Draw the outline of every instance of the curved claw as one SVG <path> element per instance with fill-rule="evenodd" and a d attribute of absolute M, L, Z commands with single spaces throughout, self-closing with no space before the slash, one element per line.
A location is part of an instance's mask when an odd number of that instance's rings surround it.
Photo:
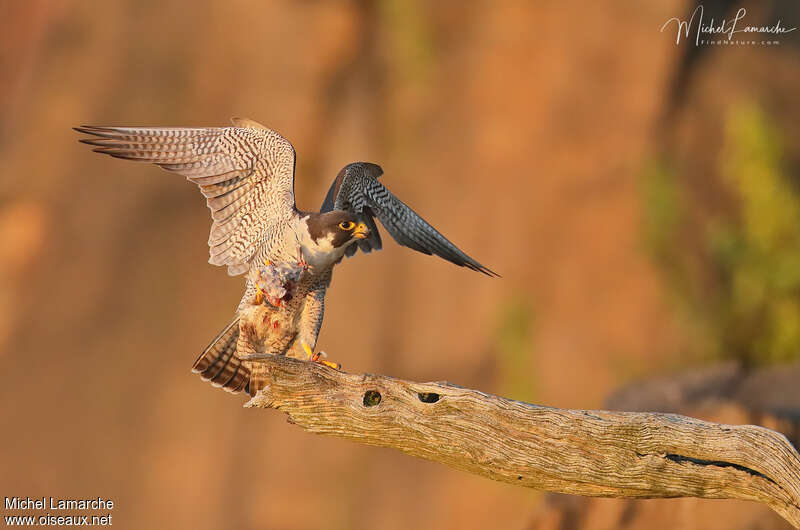
<path fill-rule="evenodd" d="M 327 355 L 321 351 L 314 353 L 310 346 L 306 342 L 302 341 L 301 344 L 303 349 L 308 356 L 310 361 L 324 365 L 337 370 L 341 370 L 341 365 L 337 363 L 323 359 Z"/>
<path fill-rule="evenodd" d="M 337 363 L 331 361 L 323 360 L 325 359 L 320 359 L 316 361 L 314 362 L 316 362 L 337 370 L 341 370 L 341 365 Z"/>

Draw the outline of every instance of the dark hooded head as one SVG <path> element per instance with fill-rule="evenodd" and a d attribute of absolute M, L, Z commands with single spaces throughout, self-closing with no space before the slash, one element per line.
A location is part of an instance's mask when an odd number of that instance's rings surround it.
<path fill-rule="evenodd" d="M 308 230 L 312 240 L 320 244 L 325 240 L 329 241 L 333 248 L 341 248 L 359 239 L 364 239 L 369 235 L 369 231 L 365 223 L 359 219 L 357 214 L 344 211 L 333 211 L 327 213 L 312 215 L 307 219 Z"/>
<path fill-rule="evenodd" d="M 324 268 L 341 260 L 348 246 L 369 236 L 370 231 L 366 223 L 360 219 L 359 215 L 344 211 L 337 210 L 331 212 L 311 214 L 303 219 L 307 233 L 301 235 L 299 240 L 305 261 L 312 267 Z"/>

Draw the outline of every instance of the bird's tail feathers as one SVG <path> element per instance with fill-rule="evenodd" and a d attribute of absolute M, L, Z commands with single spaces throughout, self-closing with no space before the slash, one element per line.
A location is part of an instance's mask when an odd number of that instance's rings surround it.
<path fill-rule="evenodd" d="M 239 335 L 239 318 L 237 315 L 215 338 L 194 363 L 192 371 L 200 375 L 203 380 L 209 382 L 214 386 L 221 387 L 227 391 L 234 393 L 248 390 L 250 378 L 250 371 L 235 354 Z"/>

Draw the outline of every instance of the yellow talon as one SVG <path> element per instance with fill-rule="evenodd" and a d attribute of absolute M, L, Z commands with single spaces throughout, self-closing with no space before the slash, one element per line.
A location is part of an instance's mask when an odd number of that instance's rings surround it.
<path fill-rule="evenodd" d="M 255 297 L 255 304 L 258 305 L 262 304 L 264 299 L 263 294 L 260 288 L 257 288 L 257 291 Z"/>
<path fill-rule="evenodd" d="M 337 370 L 341 370 L 341 366 L 337 363 L 325 360 L 326 359 L 321 358 L 321 352 L 314 354 L 310 346 L 302 340 L 301 344 L 303 349 L 309 357 L 310 361 L 324 365 Z"/>
<path fill-rule="evenodd" d="M 342 365 L 338 365 L 340 364 L 334 362 L 321 359 L 318 359 L 316 362 L 327 366 L 336 370 L 340 370 Z"/>

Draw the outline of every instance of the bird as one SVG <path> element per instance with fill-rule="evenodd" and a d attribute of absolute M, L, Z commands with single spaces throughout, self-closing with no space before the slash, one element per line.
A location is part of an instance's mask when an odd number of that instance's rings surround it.
<path fill-rule="evenodd" d="M 78 140 L 94 147 L 93 151 L 116 158 L 151 163 L 182 175 L 199 187 L 211 211 L 212 223 L 209 238 L 209 264 L 226 266 L 229 276 L 246 274 L 245 291 L 232 321 L 220 332 L 193 364 L 193 371 L 211 383 L 232 392 L 245 391 L 252 395 L 264 384 L 264 374 L 256 374 L 259 364 L 246 359 L 254 353 L 272 353 L 309 359 L 338 369 L 338 364 L 325 361 L 322 352 L 314 353 L 324 313 L 324 298 L 331 281 L 333 267 L 359 250 L 366 253 L 383 248 L 375 217 L 398 244 L 490 276 L 499 276 L 464 253 L 379 182 L 383 170 L 375 163 L 357 162 L 346 165 L 334 180 L 319 212 L 298 210 L 294 195 L 295 150 L 289 141 L 276 132 L 248 118 L 233 118 L 231 127 L 118 127 L 82 125 L 73 129 L 90 137 Z"/>
<path fill-rule="evenodd" d="M 339 365 L 324 359 L 324 352 L 312 353 L 310 344 L 314 344 L 321 325 L 325 293 L 331 279 L 330 268 L 323 274 L 311 274 L 303 272 L 288 284 L 292 287 L 287 291 L 286 285 L 274 281 L 281 276 L 265 272 L 272 264 L 265 267 L 251 269 L 244 295 L 237 309 L 236 317 L 212 342 L 193 364 L 193 372 L 200 374 L 203 379 L 234 393 L 243 390 L 252 396 L 265 385 L 268 375 L 265 364 L 248 358 L 264 353 L 312 360 L 337 369 Z M 278 300 L 269 294 L 269 286 L 264 282 L 286 293 Z M 272 298 L 268 303 L 263 297 Z"/>

